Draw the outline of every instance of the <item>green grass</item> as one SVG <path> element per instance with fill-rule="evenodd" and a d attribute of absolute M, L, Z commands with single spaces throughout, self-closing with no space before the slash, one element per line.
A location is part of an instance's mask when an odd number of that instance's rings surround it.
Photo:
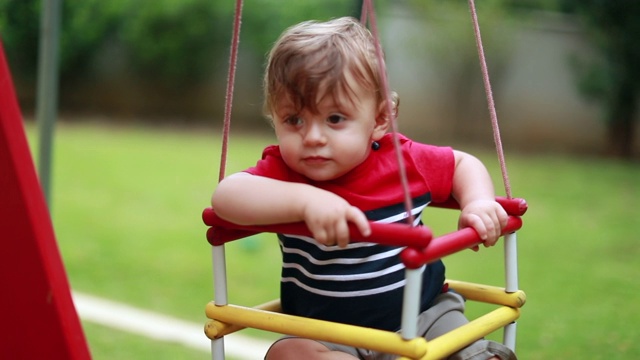
<path fill-rule="evenodd" d="M 220 138 L 217 130 L 187 131 L 175 128 L 111 127 L 96 124 L 72 125 L 63 123 L 58 127 L 55 143 L 52 208 L 54 227 L 71 283 L 76 290 L 194 321 L 205 323 L 204 306 L 212 297 L 212 271 L 210 251 L 204 237 L 205 228 L 200 219 L 201 210 L 206 207 L 218 177 Z M 518 352 L 521 359 L 627 359 L 640 357 L 639 331 L 640 275 L 639 223 L 637 204 L 640 199 L 640 167 L 636 164 L 607 160 L 551 155 L 521 155 L 508 152 L 507 159 L 514 195 L 527 199 L 530 207 L 519 235 L 520 284 L 528 298 L 518 327 Z M 278 290 L 279 254 L 273 235 L 263 235 L 230 244 L 227 249 L 230 301 L 244 305 L 253 305 L 276 297 Z M 168 358 L 203 359 L 208 355 L 178 348 L 85 323 L 86 334 L 95 359 L 156 357 L 167 348 Z M 499 285 L 503 284 L 502 251 L 498 247 L 474 253 L 469 250 L 446 259 L 449 278 Z M 240 170 L 255 163 L 263 146 L 273 140 L 267 136 L 232 134 L 227 173 Z M 456 213 L 448 210 L 428 210 L 424 220 L 438 234 L 454 230 Z M 486 162 L 497 181 L 501 178 L 492 152 L 470 150 Z M 469 315 L 475 316 L 487 310 L 485 305 L 470 304 Z"/>

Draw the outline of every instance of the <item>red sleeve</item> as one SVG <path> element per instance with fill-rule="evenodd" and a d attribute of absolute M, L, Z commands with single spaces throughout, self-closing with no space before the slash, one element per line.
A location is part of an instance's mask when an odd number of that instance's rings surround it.
<path fill-rule="evenodd" d="M 410 152 L 415 167 L 428 184 L 431 191 L 432 200 L 436 203 L 446 201 L 451 196 L 455 166 L 455 161 L 453 151 L 451 147 L 441 147 L 413 142 L 409 142 Z"/>

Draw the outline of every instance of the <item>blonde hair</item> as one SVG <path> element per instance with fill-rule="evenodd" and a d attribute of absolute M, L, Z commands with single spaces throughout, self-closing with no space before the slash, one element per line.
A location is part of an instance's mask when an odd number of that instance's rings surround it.
<path fill-rule="evenodd" d="M 317 99 L 330 94 L 338 104 L 344 94 L 350 102 L 355 101 L 354 92 L 349 86 L 347 79 L 348 74 L 361 86 L 376 93 L 378 104 L 384 100 L 381 87 L 381 76 L 376 55 L 374 39 L 369 30 L 356 19 L 349 17 L 342 17 L 325 22 L 311 21 L 302 22 L 287 29 L 276 42 L 269 54 L 264 79 L 264 105 L 263 110 L 266 116 L 270 118 L 278 100 L 287 97 L 293 104 L 296 110 L 308 109 L 313 112 L 317 112 Z M 397 96 L 393 95 L 394 105 L 397 105 Z"/>

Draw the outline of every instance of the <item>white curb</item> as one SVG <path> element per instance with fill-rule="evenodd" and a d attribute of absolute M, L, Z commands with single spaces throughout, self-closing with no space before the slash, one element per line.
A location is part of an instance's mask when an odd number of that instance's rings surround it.
<path fill-rule="evenodd" d="M 204 324 L 197 324 L 136 308 L 123 304 L 85 294 L 74 292 L 72 293 L 75 305 L 80 317 L 84 320 L 120 330 L 143 336 L 160 341 L 177 343 L 190 348 L 210 353 L 210 342 L 204 333 Z M 264 355 L 271 343 L 238 334 L 225 335 L 225 348 L 226 354 L 235 358 L 249 360 L 263 359 Z"/>

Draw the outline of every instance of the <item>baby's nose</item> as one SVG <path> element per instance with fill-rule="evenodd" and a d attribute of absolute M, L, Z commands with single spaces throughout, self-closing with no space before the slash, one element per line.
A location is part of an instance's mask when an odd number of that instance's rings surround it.
<path fill-rule="evenodd" d="M 326 143 L 326 136 L 323 129 L 321 125 L 312 122 L 307 128 L 304 137 L 304 141 L 306 145 L 315 145 L 322 144 Z"/>

